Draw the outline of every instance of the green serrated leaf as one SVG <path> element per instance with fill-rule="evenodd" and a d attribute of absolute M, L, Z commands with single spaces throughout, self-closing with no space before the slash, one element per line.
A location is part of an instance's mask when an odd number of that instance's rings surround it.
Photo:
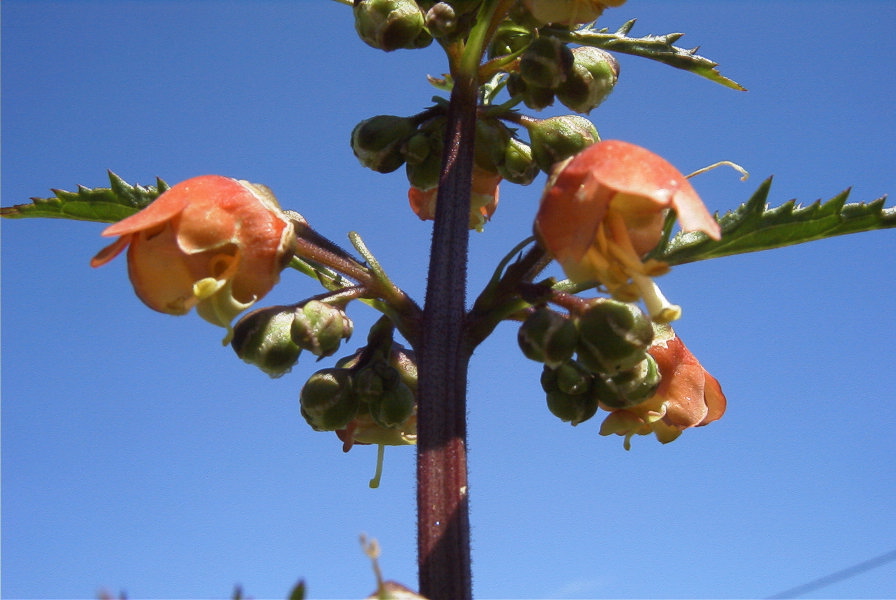
<path fill-rule="evenodd" d="M 116 222 L 133 214 L 144 208 L 170 187 L 165 182 L 157 178 L 155 186 L 130 185 L 115 174 L 109 171 L 110 188 L 87 188 L 81 185 L 75 192 L 53 189 L 54 196 L 47 198 L 31 198 L 32 203 L 0 208 L 0 217 L 11 218 L 29 218 L 33 217 L 58 218 L 104 222 Z"/>
<path fill-rule="evenodd" d="M 768 208 L 767 199 L 772 179 L 768 178 L 748 201 L 735 210 L 717 218 L 722 230 L 722 239 L 717 241 L 700 232 L 681 232 L 658 246 L 648 257 L 664 261 L 672 265 L 787 246 L 847 234 L 896 227 L 896 207 L 884 208 L 886 196 L 868 203 L 846 203 L 849 189 L 823 203 L 819 200 L 809 206 L 798 206 L 794 199 L 774 208 Z"/>
<path fill-rule="evenodd" d="M 667 64 L 676 68 L 692 72 L 709 80 L 739 91 L 745 91 L 744 87 L 721 74 L 717 69 L 718 63 L 696 54 L 698 48 L 686 49 L 672 45 L 685 34 L 679 33 L 671 33 L 663 35 L 650 35 L 638 38 L 627 37 L 634 24 L 635 18 L 623 24 L 615 33 L 609 33 L 607 29 L 596 30 L 586 27 L 572 32 L 561 28 L 550 28 L 550 34 L 576 44 L 601 48 L 605 50 L 639 56 Z"/>

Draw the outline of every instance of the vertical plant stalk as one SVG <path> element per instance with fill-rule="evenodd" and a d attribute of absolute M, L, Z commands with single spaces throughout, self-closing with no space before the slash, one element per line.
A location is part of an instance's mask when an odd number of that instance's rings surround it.
<path fill-rule="evenodd" d="M 434 222 L 419 361 L 417 469 L 418 547 L 420 593 L 431 600 L 465 600 L 472 597 L 466 450 L 466 393 L 469 352 L 464 341 L 465 300 L 469 218 L 477 96 L 477 87 L 473 76 L 455 79 L 448 111 L 445 149 Z"/>

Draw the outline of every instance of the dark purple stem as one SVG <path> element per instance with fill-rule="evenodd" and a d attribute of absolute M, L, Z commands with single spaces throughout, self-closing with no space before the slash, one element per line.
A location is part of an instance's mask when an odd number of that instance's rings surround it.
<path fill-rule="evenodd" d="M 430 600 L 464 600 L 472 598 L 466 452 L 466 393 L 469 350 L 464 341 L 465 300 L 469 218 L 477 94 L 473 79 L 455 79 L 447 117 L 446 143 L 435 216 L 419 358 L 417 476 L 418 542 L 420 593 Z"/>

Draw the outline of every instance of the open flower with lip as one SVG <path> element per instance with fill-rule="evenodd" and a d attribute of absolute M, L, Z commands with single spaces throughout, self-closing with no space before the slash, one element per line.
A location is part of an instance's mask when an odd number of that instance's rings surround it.
<path fill-rule="evenodd" d="M 625 436 L 625 448 L 629 450 L 631 436 L 653 433 L 661 443 L 668 443 L 677 438 L 684 429 L 705 425 L 721 418 L 726 409 L 727 401 L 718 381 L 706 371 L 669 326 L 655 326 L 656 336 L 648 352 L 656 360 L 662 379 L 654 395 L 645 401 L 629 408 L 613 410 L 601 424 L 600 435 L 615 434 Z"/>
<path fill-rule="evenodd" d="M 486 223 L 494 213 L 497 207 L 499 198 L 499 184 L 502 178 L 498 173 L 493 173 L 474 165 L 473 170 L 469 227 L 481 231 Z M 409 188 L 408 196 L 410 205 L 415 214 L 422 220 L 434 220 L 435 212 L 438 186 L 425 190 L 413 186 Z"/>
<path fill-rule="evenodd" d="M 292 256 L 295 237 L 293 224 L 282 212 L 274 196 L 266 187 L 221 176 L 209 175 L 189 179 L 170 188 L 143 210 L 112 225 L 103 231 L 102 236 L 120 236 L 116 241 L 99 252 L 90 263 L 95 267 L 106 264 L 128 246 L 128 274 L 138 297 L 149 307 L 160 312 L 176 315 L 187 314 L 195 305 L 200 316 L 212 323 L 229 329 L 233 318 L 267 293 L 277 283 L 281 271 Z"/>
<path fill-rule="evenodd" d="M 642 258 L 661 241 L 664 222 L 668 210 L 674 210 L 683 231 L 701 231 L 713 239 L 720 239 L 720 228 L 686 178 L 663 158 L 639 146 L 618 140 L 608 140 L 594 144 L 555 166 L 544 191 L 534 225 L 534 231 L 543 247 L 558 261 L 569 279 L 578 282 L 596 281 L 618 300 L 631 301 L 643 298 L 651 318 L 657 322 L 669 322 L 680 317 L 680 309 L 665 298 L 651 278 L 668 271 L 668 264 Z"/>

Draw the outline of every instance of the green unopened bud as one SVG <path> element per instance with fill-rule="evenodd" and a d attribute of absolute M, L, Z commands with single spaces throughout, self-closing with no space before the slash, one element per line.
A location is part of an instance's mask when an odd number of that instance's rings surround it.
<path fill-rule="evenodd" d="M 555 368 L 556 378 L 556 385 L 558 390 L 571 395 L 586 394 L 591 390 L 593 377 L 592 373 L 577 361 L 569 360 Z"/>
<path fill-rule="evenodd" d="M 474 152 L 474 160 L 476 165 L 489 172 L 496 172 L 505 159 L 505 149 L 511 134 L 501 122 L 490 119 L 477 119 L 476 126 Z"/>
<path fill-rule="evenodd" d="M 598 399 L 591 393 L 569 393 L 560 389 L 563 380 L 568 375 L 561 372 L 562 367 L 556 370 L 546 366 L 542 374 L 541 381 L 542 386 L 545 391 L 548 408 L 554 415 L 566 422 L 576 425 L 593 417 L 598 407 Z M 585 377 L 589 384 L 586 388 L 586 392 L 590 389 L 590 377 Z"/>
<path fill-rule="evenodd" d="M 598 396 L 600 403 L 610 409 L 622 409 L 637 405 L 653 396 L 661 382 L 661 375 L 656 361 L 648 354 L 646 358 L 632 368 L 621 372 L 604 381 L 605 387 Z"/>
<path fill-rule="evenodd" d="M 386 386 L 387 385 L 375 366 L 372 365 L 361 369 L 354 373 L 353 378 L 353 384 L 355 393 L 362 403 L 367 403 L 372 402 L 381 396 Z M 394 378 L 397 380 L 397 373 Z"/>
<path fill-rule="evenodd" d="M 619 64 L 611 54 L 600 49 L 591 47 L 579 47 L 573 50 L 574 61 L 565 81 L 558 86 L 555 91 L 557 99 L 573 111 L 581 113 L 588 113 L 602 103 L 612 91 L 617 81 L 619 72 Z"/>
<path fill-rule="evenodd" d="M 388 361 L 389 365 L 397 371 L 402 382 L 416 393 L 417 388 L 418 374 L 416 359 L 414 352 L 405 348 L 399 344 L 394 343 Z"/>
<path fill-rule="evenodd" d="M 458 23 L 457 14 L 453 6 L 446 2 L 437 2 L 426 12 L 425 19 L 425 24 L 431 34 L 436 38 L 445 38 L 456 32 Z"/>
<path fill-rule="evenodd" d="M 579 361 L 592 371 L 609 376 L 634 367 L 645 358 L 647 349 L 653 339 L 653 329 L 650 319 L 635 304 L 606 299 L 602 299 L 594 302 L 576 321 L 579 332 L 579 339 L 577 349 Z"/>
<path fill-rule="evenodd" d="M 518 332 L 518 343 L 524 355 L 528 358 L 555 368 L 570 359 L 575 351 L 578 335 L 578 331 L 575 325 L 567 318 L 547 308 L 543 307 L 536 310 L 522 324 Z"/>
<path fill-rule="evenodd" d="M 327 368 L 313 374 L 304 385 L 300 393 L 300 401 L 301 413 L 309 424 L 317 431 L 332 431 L 345 428 L 357 415 L 359 407 L 359 399 L 353 391 L 352 378 L 349 370 L 337 368 Z"/>
<path fill-rule="evenodd" d="M 512 73 L 508 76 L 507 83 L 507 87 L 508 93 L 512 96 L 521 96 L 526 106 L 531 109 L 536 110 L 541 110 L 553 104 L 554 100 L 554 92 L 549 88 L 531 85 L 526 83 L 518 73 Z"/>
<path fill-rule="evenodd" d="M 350 338 L 353 330 L 353 324 L 343 310 L 332 305 L 315 300 L 310 300 L 297 310 L 291 328 L 292 339 L 300 347 L 311 352 L 319 357 L 329 356 L 335 353 L 338 349 L 342 340 Z"/>
<path fill-rule="evenodd" d="M 273 306 L 252 311 L 240 319 L 235 326 L 231 346 L 239 357 L 246 362 L 257 366 L 271 377 L 279 377 L 290 371 L 299 358 L 302 349 L 292 341 L 290 332 L 295 313 L 295 307 Z"/>
<path fill-rule="evenodd" d="M 517 23 L 512 20 L 505 20 L 498 27 L 493 37 L 488 49 L 488 56 L 491 58 L 513 54 L 523 50 L 528 46 L 534 35 L 532 28 Z"/>
<path fill-rule="evenodd" d="M 382 173 L 388 173 L 396 170 L 404 163 L 405 159 L 402 150 L 404 143 L 416 130 L 414 122 L 408 118 L 390 115 L 379 115 L 360 122 L 353 130 L 351 136 L 351 145 L 355 155 L 363 166 Z"/>
<path fill-rule="evenodd" d="M 590 395 L 572 395 L 557 391 L 546 394 L 547 405 L 552 414 L 559 418 L 564 422 L 568 422 L 575 426 L 591 418 L 596 414 L 598 407 L 598 403 L 596 399 Z"/>
<path fill-rule="evenodd" d="M 416 401 L 413 391 L 398 378 L 395 385 L 384 390 L 379 396 L 369 403 L 369 408 L 371 416 L 376 423 L 382 427 L 389 428 L 401 427 L 416 411 Z"/>
<path fill-rule="evenodd" d="M 564 115 L 536 121 L 526 125 L 529 132 L 534 160 L 543 171 L 549 172 L 554 164 L 564 160 L 576 154 L 588 146 L 600 140 L 598 133 L 593 124 L 588 119 L 573 115 Z"/>
<path fill-rule="evenodd" d="M 406 168 L 406 173 L 408 180 L 411 185 L 420 189 L 430 189 L 438 185 L 441 169 L 444 135 L 445 119 L 441 117 L 431 120 L 421 127 L 419 131 L 409 138 L 406 148 L 407 161 Z"/>
<path fill-rule="evenodd" d="M 404 48 L 421 48 L 431 44 L 432 38 L 424 26 L 424 15 L 415 0 L 355 0 L 353 9 L 356 30 L 363 41 L 372 47 L 388 51 Z"/>
<path fill-rule="evenodd" d="M 573 53 L 563 42 L 556 38 L 543 36 L 535 39 L 523 53 L 520 60 L 519 71 L 522 78 L 528 85 L 555 90 L 566 78 L 566 73 L 573 67 Z"/>
<path fill-rule="evenodd" d="M 512 136 L 508 141 L 505 151 L 504 161 L 498 168 L 498 173 L 509 182 L 522 185 L 528 185 L 533 181 L 540 171 L 532 156 L 532 149 L 528 144 Z"/>

